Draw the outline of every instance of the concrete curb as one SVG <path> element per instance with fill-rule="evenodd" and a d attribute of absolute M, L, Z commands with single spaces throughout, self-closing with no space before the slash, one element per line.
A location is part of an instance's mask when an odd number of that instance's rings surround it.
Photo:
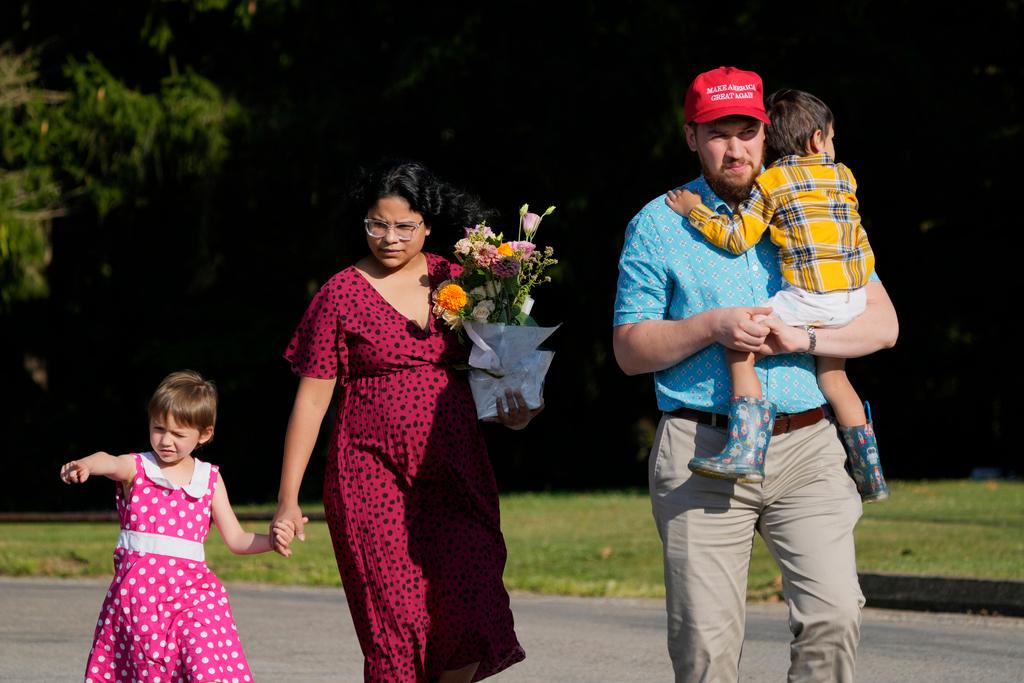
<path fill-rule="evenodd" d="M 1024 616 L 1024 581 L 979 579 L 910 575 L 861 573 L 859 579 L 869 607 L 915 610 L 991 614 L 1006 616 Z"/>
<path fill-rule="evenodd" d="M 1024 581 L 875 573 L 859 573 L 860 584 L 868 607 L 910 610 L 1024 617 Z M 118 521 L 116 511 L 99 512 L 28 513 L 6 512 L 0 513 L 0 522 L 21 523 L 68 521 Z M 237 515 L 240 520 L 253 521 L 268 520 L 272 517 L 265 512 L 241 512 Z M 311 521 L 324 521 L 324 511 L 314 509 L 307 514 Z"/>

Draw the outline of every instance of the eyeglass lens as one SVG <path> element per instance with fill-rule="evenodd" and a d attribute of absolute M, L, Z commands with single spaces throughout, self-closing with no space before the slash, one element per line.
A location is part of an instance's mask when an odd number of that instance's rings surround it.
<path fill-rule="evenodd" d="M 364 219 L 367 234 L 372 237 L 377 238 L 381 238 L 385 236 L 390 228 L 394 228 L 397 238 L 403 241 L 407 241 L 411 239 L 413 234 L 420 224 L 412 222 L 402 222 L 391 224 L 384 221 L 373 219 Z"/>

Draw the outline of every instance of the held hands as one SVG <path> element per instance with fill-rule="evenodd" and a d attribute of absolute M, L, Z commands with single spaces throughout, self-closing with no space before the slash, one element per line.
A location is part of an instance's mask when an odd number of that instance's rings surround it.
<path fill-rule="evenodd" d="M 669 190 L 666 194 L 665 203 L 677 213 L 687 218 L 690 213 L 697 205 L 701 204 L 700 196 L 684 188 L 685 189 Z"/>
<path fill-rule="evenodd" d="M 304 525 L 309 522 L 308 517 L 302 515 L 301 508 L 296 504 L 279 505 L 271 524 L 269 534 L 273 550 L 284 557 L 291 557 L 290 543 L 297 537 L 301 541 L 305 541 Z"/>
<path fill-rule="evenodd" d="M 518 430 L 524 429 L 532 419 L 544 409 L 543 400 L 537 408 L 529 409 L 521 392 L 506 391 L 505 402 L 507 409 L 503 406 L 500 397 L 496 402 L 497 416 L 483 419 L 487 422 L 498 422 L 511 429 Z"/>
<path fill-rule="evenodd" d="M 770 349 L 766 352 L 768 338 L 773 330 L 768 323 L 773 309 L 761 307 L 729 307 L 712 310 L 714 316 L 711 329 L 714 340 L 729 349 L 740 351 L 760 353 L 771 353 Z"/>
<path fill-rule="evenodd" d="M 272 522 L 270 530 L 271 549 L 285 557 L 290 557 L 291 554 L 290 545 L 295 536 L 295 523 L 291 520 L 278 520 Z M 308 522 L 308 518 L 302 517 L 303 522 Z"/>
<path fill-rule="evenodd" d="M 758 352 L 762 355 L 776 355 L 790 353 L 807 353 L 810 345 L 809 334 L 804 327 L 795 327 L 788 325 L 774 315 L 763 319 L 762 323 L 772 331 L 766 338 L 761 348 Z"/>

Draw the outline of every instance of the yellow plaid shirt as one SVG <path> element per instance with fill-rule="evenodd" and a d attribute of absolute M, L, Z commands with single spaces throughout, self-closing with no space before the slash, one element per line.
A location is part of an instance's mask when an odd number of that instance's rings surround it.
<path fill-rule="evenodd" d="M 736 254 L 742 253 L 757 243 L 767 229 L 772 240 L 779 248 L 780 267 L 783 277 L 790 283 L 806 290 L 819 293 L 856 289 L 865 286 L 874 268 L 874 256 L 857 211 L 856 182 L 848 167 L 835 163 L 829 154 L 781 157 L 756 179 L 750 197 L 739 205 L 733 216 L 717 214 L 701 203 L 689 214 L 690 223 L 715 245 Z"/>

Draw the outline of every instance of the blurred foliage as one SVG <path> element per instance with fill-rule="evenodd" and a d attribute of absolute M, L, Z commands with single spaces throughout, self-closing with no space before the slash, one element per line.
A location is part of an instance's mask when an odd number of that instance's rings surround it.
<path fill-rule="evenodd" d="M 28 164 L 27 159 L 49 129 L 49 122 L 44 115 L 40 121 L 25 115 L 28 110 L 46 111 L 66 99 L 63 93 L 46 91 L 36 86 L 37 74 L 29 57 L 12 53 L 5 47 L 0 47 L 0 131 L 3 155 L 0 171 L 0 307 L 8 310 L 13 301 L 45 296 L 48 292 L 45 270 L 50 258 L 49 232 L 51 219 L 60 213 L 60 189 L 54 181 L 51 167 Z"/>
<path fill-rule="evenodd" d="M 524 433 L 485 428 L 502 488 L 602 487 L 645 483 L 645 453 L 658 419 L 649 377 L 627 378 L 616 367 L 609 343 L 617 264 L 625 224 L 644 203 L 700 171 L 680 132 L 683 92 L 695 73 L 724 63 L 757 69 L 769 89 L 797 86 L 820 95 L 836 112 L 838 157 L 854 170 L 881 277 L 903 317 L 898 348 L 849 363 L 854 384 L 872 404 L 887 470 L 893 477 L 962 476 L 978 465 L 1017 469 L 1009 447 L 1010 394 L 991 363 L 1014 336 L 1006 299 L 1014 287 L 1012 249 L 970 244 L 980 226 L 1001 233 L 1017 227 L 1009 202 L 1019 184 L 1022 146 L 1020 2 L 996 2 L 954 7 L 923 22 L 916 2 L 863 0 L 833 5 L 746 0 L 713 4 L 643 0 L 619 7 L 587 0 L 559 3 L 326 3 L 309 0 L 147 0 L 131 3 L 24 0 L 0 6 L 0 43 L 22 100 L 0 99 L 0 206 L 3 307 L 0 320 L 0 414 L 18 477 L 100 448 L 121 452 L 145 447 L 144 401 L 167 371 L 192 366 L 218 381 L 224 402 L 211 457 L 248 480 L 235 488 L 238 500 L 272 498 L 294 381 L 279 357 L 313 289 L 362 254 L 357 223 L 344 203 L 346 187 L 358 166 L 394 153 L 419 159 L 480 195 L 511 223 L 522 199 L 559 206 L 545 237 L 562 262 L 534 311 L 541 323 L 564 322 L 550 343 L 559 351 L 548 379 L 546 412 Z M 44 486 L 3 506 L 107 504 L 105 492 L 67 499 L 48 474 Z M 454 236 L 433 234 L 428 249 L 448 254 Z M 310 468 L 305 494 L 318 494 L 319 461 Z"/>

